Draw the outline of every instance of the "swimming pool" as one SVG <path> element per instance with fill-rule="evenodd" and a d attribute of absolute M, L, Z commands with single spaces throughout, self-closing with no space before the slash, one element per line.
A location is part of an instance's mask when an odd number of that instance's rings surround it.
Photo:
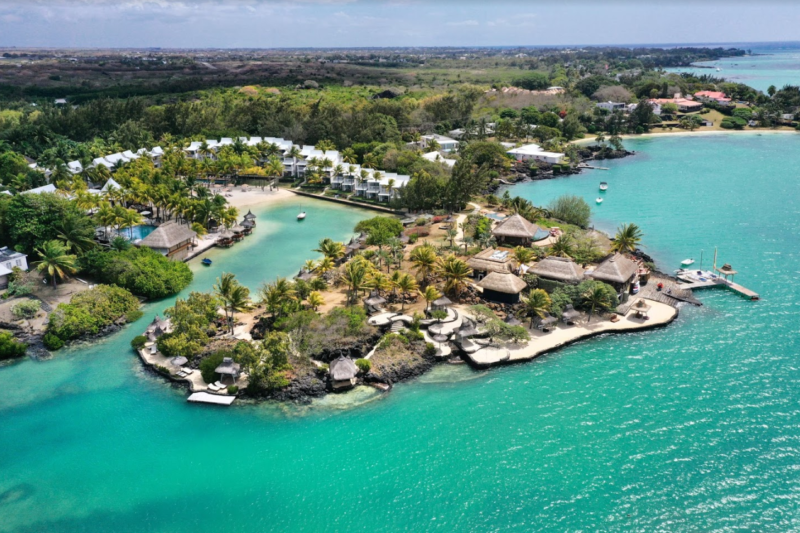
<path fill-rule="evenodd" d="M 133 242 L 143 239 L 155 230 L 157 226 L 149 225 L 138 225 L 130 228 L 126 228 L 119 231 L 119 234 L 125 238 Z"/>

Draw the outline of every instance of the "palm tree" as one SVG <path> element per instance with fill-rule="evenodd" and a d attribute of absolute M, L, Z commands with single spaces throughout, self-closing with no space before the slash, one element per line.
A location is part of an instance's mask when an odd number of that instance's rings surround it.
<path fill-rule="evenodd" d="M 249 308 L 250 304 L 250 292 L 248 288 L 240 284 L 235 278 L 234 273 L 223 273 L 221 277 L 217 279 L 213 289 L 218 298 L 222 301 L 230 333 L 233 334 L 233 320 L 236 312 L 242 312 Z"/>
<path fill-rule="evenodd" d="M 451 254 L 438 262 L 437 267 L 437 272 L 445 279 L 444 291 L 449 292 L 458 297 L 466 285 L 468 279 L 472 274 L 472 269 L 468 266 L 466 262 L 458 258 L 455 255 Z"/>
<path fill-rule="evenodd" d="M 329 238 L 324 238 L 318 243 L 318 248 L 313 250 L 313 251 L 321 253 L 326 257 L 330 258 L 335 261 L 341 258 L 345 255 L 345 248 L 344 244 L 340 242 L 336 242 Z"/>
<path fill-rule="evenodd" d="M 128 240 L 118 235 L 113 238 L 109 244 L 110 248 L 115 251 L 121 252 L 130 249 L 132 245 Z"/>
<path fill-rule="evenodd" d="M 518 270 L 523 265 L 531 261 L 534 255 L 533 250 L 529 248 L 521 246 L 517 246 L 514 250 L 513 255 L 518 264 Z"/>
<path fill-rule="evenodd" d="M 590 311 L 587 323 L 591 320 L 591 316 L 594 314 L 596 309 L 607 310 L 614 306 L 613 293 L 609 290 L 609 286 L 601 283 L 594 283 L 582 296 L 584 300 L 584 304 L 590 307 Z"/>
<path fill-rule="evenodd" d="M 352 148 L 346 148 L 341 153 L 342 159 L 345 163 L 352 164 L 350 165 L 356 164 L 357 160 L 357 156 Z"/>
<path fill-rule="evenodd" d="M 440 298 L 442 295 L 438 289 L 434 285 L 429 285 L 424 291 L 420 291 L 420 293 L 426 301 L 426 312 L 428 311 L 432 302 Z"/>
<path fill-rule="evenodd" d="M 389 290 L 394 286 L 389 276 L 380 272 L 375 272 L 370 275 L 365 283 L 365 287 L 382 293 Z"/>
<path fill-rule="evenodd" d="M 401 312 L 403 311 L 407 294 L 414 291 L 418 290 L 418 284 L 415 278 L 409 274 L 405 273 L 402 273 L 399 278 L 396 282 L 396 287 L 400 290 L 401 296 Z"/>
<path fill-rule="evenodd" d="M 632 252 L 640 245 L 643 235 L 643 234 L 639 227 L 633 223 L 625 224 L 618 228 L 616 235 L 612 243 L 612 250 L 619 252 Z"/>
<path fill-rule="evenodd" d="M 315 270 L 319 275 L 323 275 L 328 272 L 335 268 L 334 260 L 330 257 L 325 256 L 316 264 Z"/>
<path fill-rule="evenodd" d="M 303 266 L 303 270 L 310 273 L 311 272 L 315 271 L 315 270 L 317 266 L 317 262 L 313 260 L 306 260 Z"/>
<path fill-rule="evenodd" d="M 522 298 L 525 307 L 526 313 L 530 318 L 530 328 L 532 328 L 534 323 L 534 319 L 538 317 L 540 319 L 544 318 L 546 313 L 551 309 L 551 300 L 547 292 L 541 289 L 535 289 L 530 291 L 528 296 Z"/>
<path fill-rule="evenodd" d="M 574 248 L 572 238 L 566 233 L 559 236 L 555 242 L 550 247 L 550 255 L 558 257 L 571 257 L 574 251 Z"/>
<path fill-rule="evenodd" d="M 437 258 L 435 250 L 430 244 L 425 244 L 415 248 L 411 251 L 410 258 L 413 265 L 413 268 L 423 284 L 426 284 L 428 277 L 435 271 L 437 263 Z"/>
<path fill-rule="evenodd" d="M 311 291 L 308 296 L 307 299 L 309 306 L 315 311 L 321 306 L 325 304 L 324 299 L 320 292 L 316 291 Z"/>
<path fill-rule="evenodd" d="M 68 274 L 72 274 L 78 271 L 77 262 L 77 256 L 69 254 L 66 246 L 58 240 L 50 240 L 43 243 L 40 248 L 34 249 L 42 259 L 33 263 L 39 272 L 46 272 L 51 279 L 53 284 L 53 289 L 57 288 L 57 278 L 64 279 Z"/>
<path fill-rule="evenodd" d="M 59 239 L 70 249 L 77 253 L 82 253 L 90 249 L 95 246 L 92 227 L 87 226 L 88 219 L 83 218 L 73 214 L 69 214 L 60 220 L 57 229 Z"/>
<path fill-rule="evenodd" d="M 132 227 L 141 224 L 143 220 L 143 217 L 139 213 L 132 209 L 126 209 L 122 217 L 122 227 L 127 227 L 129 230 L 129 236 L 131 240 L 133 239 L 132 232 Z"/>
<path fill-rule="evenodd" d="M 367 273 L 367 268 L 363 261 L 352 260 L 346 264 L 343 278 L 347 284 L 349 293 L 348 296 L 348 303 L 354 303 L 357 297 L 359 291 L 365 288 Z"/>

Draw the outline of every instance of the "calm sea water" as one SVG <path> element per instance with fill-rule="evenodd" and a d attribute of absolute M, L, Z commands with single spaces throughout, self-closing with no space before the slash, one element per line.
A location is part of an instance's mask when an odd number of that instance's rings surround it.
<path fill-rule="evenodd" d="M 26 361 L 0 370 L 5 393 L 0 397 L 0 530 L 13 532 L 376 531 L 798 531 L 799 457 L 800 453 L 800 288 L 800 189 L 797 185 L 800 138 L 756 136 L 676 137 L 628 142 L 637 157 L 608 163 L 612 170 L 521 186 L 515 190 L 541 204 L 566 191 L 594 200 L 601 179 L 611 186 L 596 214 L 600 228 L 634 220 L 644 228 L 648 250 L 667 266 L 719 246 L 721 259 L 735 265 L 742 283 L 760 292 L 764 300 L 753 303 L 720 289 L 703 293 L 704 308 L 684 308 L 677 322 L 662 330 L 590 340 L 530 363 L 478 373 L 462 367 L 443 367 L 380 398 L 365 392 L 336 397 L 310 409 L 258 406 L 218 409 L 186 404 L 183 393 L 145 375 L 127 345 L 138 325 L 94 347 L 62 353 L 47 363 Z M 304 204 L 310 219 L 295 225 L 296 204 L 260 213 L 258 233 L 243 248 L 214 252 L 214 268 L 198 272 L 195 288 L 208 289 L 218 271 L 233 270 L 252 287 L 275 275 L 293 273 L 322 234 L 345 237 L 361 214 L 326 205 Z"/>
<path fill-rule="evenodd" d="M 800 43 L 780 43 L 772 44 L 757 43 L 729 45 L 734 47 L 751 50 L 753 55 L 746 57 L 725 58 L 718 61 L 701 62 L 697 64 L 713 68 L 671 68 L 666 70 L 677 72 L 690 72 L 697 75 L 708 75 L 724 78 L 731 81 L 745 84 L 765 92 L 771 84 L 779 89 L 787 84 L 794 85 L 800 85 Z"/>

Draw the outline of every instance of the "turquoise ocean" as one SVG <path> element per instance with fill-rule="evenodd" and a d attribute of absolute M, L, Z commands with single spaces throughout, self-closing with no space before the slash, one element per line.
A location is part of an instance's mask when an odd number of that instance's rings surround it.
<path fill-rule="evenodd" d="M 22 361 L 0 369 L 0 532 L 378 531 L 788 531 L 800 529 L 800 305 L 800 186 L 800 139 L 793 135 L 730 135 L 642 138 L 625 142 L 637 156 L 605 163 L 612 170 L 517 186 L 513 191 L 543 205 L 562 193 L 578 194 L 593 202 L 601 179 L 610 183 L 603 204 L 595 208 L 596 226 L 612 231 L 621 222 L 638 222 L 646 233 L 647 250 L 667 269 L 704 250 L 706 265 L 716 245 L 722 259 L 741 271 L 736 280 L 760 293 L 763 300 L 754 303 L 721 289 L 700 293 L 704 307 L 684 307 L 678 320 L 666 329 L 588 340 L 529 363 L 479 373 L 464 367 L 442 367 L 383 396 L 361 391 L 331 398 L 307 408 L 266 405 L 217 408 L 187 404 L 184 393 L 145 373 L 127 344 L 168 301 L 148 304 L 145 319 L 100 343 L 59 352 L 51 361 Z M 196 267 L 195 290 L 208 290 L 220 271 L 232 271 L 254 290 L 265 279 L 294 273 L 321 236 L 348 238 L 355 222 L 370 213 L 296 199 L 260 211 L 256 235 L 231 250 L 212 251 L 213 268 Z M 310 214 L 301 225 L 293 217 L 302 208 Z"/>
<path fill-rule="evenodd" d="M 744 57 L 734 57 L 721 59 L 717 61 L 701 62 L 697 63 L 698 67 L 680 68 L 671 68 L 666 70 L 677 72 L 689 72 L 699 75 L 709 75 L 748 85 L 765 92 L 771 84 L 779 89 L 785 85 L 800 85 L 800 42 L 791 43 L 738 43 L 719 45 L 726 48 L 733 47 L 751 51 L 751 55 Z"/>

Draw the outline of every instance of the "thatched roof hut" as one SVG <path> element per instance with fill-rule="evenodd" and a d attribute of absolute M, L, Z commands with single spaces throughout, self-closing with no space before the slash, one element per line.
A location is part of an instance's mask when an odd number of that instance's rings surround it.
<path fill-rule="evenodd" d="M 222 363 L 215 369 L 215 373 L 220 374 L 220 377 L 231 376 L 234 380 L 237 379 L 240 373 L 240 364 L 235 362 L 229 357 L 224 357 Z"/>
<path fill-rule="evenodd" d="M 181 259 L 187 255 L 187 251 L 198 234 L 187 225 L 174 222 L 169 222 L 158 227 L 137 244 L 148 247 L 170 258 Z"/>
<path fill-rule="evenodd" d="M 495 272 L 501 273 L 511 271 L 513 265 L 511 261 L 511 252 L 507 250 L 487 248 L 467 260 L 467 265 L 472 269 L 475 276 L 479 278 L 488 273 Z"/>
<path fill-rule="evenodd" d="M 508 272 L 502 273 L 492 272 L 481 281 L 477 285 L 483 289 L 483 299 L 505 303 L 517 303 L 519 300 L 519 294 L 528 287 L 526 282 L 512 273 Z"/>
<path fill-rule="evenodd" d="M 584 278 L 584 269 L 573 261 L 571 259 L 551 256 L 544 259 L 539 262 L 532 268 L 528 272 L 545 279 L 572 284 L 580 283 Z"/>
<path fill-rule="evenodd" d="M 622 255 L 617 253 L 608 258 L 592 271 L 588 275 L 596 280 L 608 283 L 619 289 L 631 283 L 635 277 L 638 271 L 638 265 L 633 261 Z"/>
<path fill-rule="evenodd" d="M 519 214 L 515 214 L 498 223 L 496 227 L 492 230 L 492 234 L 501 242 L 513 242 L 521 244 L 528 244 L 533 240 L 539 230 L 538 226 L 530 222 Z"/>
<path fill-rule="evenodd" d="M 432 306 L 434 310 L 438 309 L 442 309 L 453 304 L 453 303 L 448 297 L 444 295 L 437 299 L 432 302 Z"/>
<path fill-rule="evenodd" d="M 251 210 L 248 210 L 248 213 L 244 215 L 244 219 L 250 221 L 252 221 L 256 219 L 257 218 L 256 215 L 253 214 Z"/>
<path fill-rule="evenodd" d="M 334 389 L 348 387 L 355 385 L 358 369 L 353 360 L 347 357 L 341 356 L 329 364 L 329 369 L 332 386 Z"/>

